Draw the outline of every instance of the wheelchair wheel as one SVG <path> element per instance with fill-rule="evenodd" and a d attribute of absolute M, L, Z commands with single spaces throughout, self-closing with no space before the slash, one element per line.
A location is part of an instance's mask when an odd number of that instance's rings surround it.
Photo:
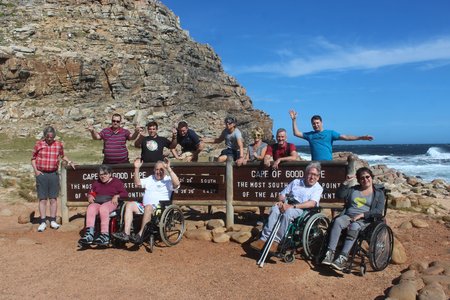
<path fill-rule="evenodd" d="M 392 257 L 393 247 L 393 242 L 394 242 L 392 229 L 384 223 L 378 223 L 374 229 L 370 238 L 369 248 L 369 252 L 368 254 L 371 267 L 376 271 L 380 271 L 386 268 L 390 262 Z"/>
<path fill-rule="evenodd" d="M 184 216 L 181 210 L 178 206 L 174 205 L 169 205 L 163 212 L 160 221 L 159 226 L 159 230 L 161 239 L 167 246 L 171 246 L 175 245 L 180 242 L 185 230 Z"/>
<path fill-rule="evenodd" d="M 321 213 L 317 213 L 310 217 L 304 226 L 302 241 L 304 253 L 307 259 L 312 259 L 316 257 L 316 256 L 320 255 L 320 251 L 324 240 L 326 236 L 329 225 L 329 220 L 325 215 Z"/>
<path fill-rule="evenodd" d="M 287 263 L 291 263 L 294 262 L 295 258 L 295 257 L 294 253 L 288 253 L 283 256 L 283 261 Z"/>

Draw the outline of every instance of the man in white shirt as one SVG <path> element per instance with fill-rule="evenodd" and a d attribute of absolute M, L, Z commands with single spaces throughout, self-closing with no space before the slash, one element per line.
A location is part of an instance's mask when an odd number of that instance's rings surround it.
<path fill-rule="evenodd" d="M 170 166 L 170 161 L 166 158 L 164 162 L 160 161 L 156 162 L 154 168 L 154 174 L 141 180 L 139 176 L 139 171 L 143 161 L 138 157 L 134 162 L 134 182 L 136 186 L 144 188 L 145 190 L 143 198 L 143 202 L 131 201 L 126 204 L 124 216 L 124 232 L 113 233 L 113 236 L 121 240 L 126 242 L 130 240 L 137 244 L 141 244 L 143 231 L 147 223 L 150 222 L 153 213 L 160 201 L 170 201 L 171 195 L 173 191 L 178 189 L 180 185 L 179 179 Z M 130 238 L 130 232 L 134 214 L 143 214 L 141 227 L 139 232 Z"/>
<path fill-rule="evenodd" d="M 306 168 L 304 178 L 296 179 L 289 183 L 279 195 L 279 201 L 273 206 L 267 223 L 263 229 L 260 239 L 251 243 L 251 247 L 256 250 L 262 250 L 271 233 L 274 226 L 280 214 L 284 214 L 281 220 L 279 229 L 270 250 L 272 252 L 276 252 L 276 251 L 281 240 L 282 240 L 290 222 L 301 215 L 304 209 L 318 206 L 323 190 L 322 186 L 317 182 L 320 177 L 321 167 L 319 162 L 311 162 Z M 287 198 L 286 194 L 291 194 L 293 198 Z"/>

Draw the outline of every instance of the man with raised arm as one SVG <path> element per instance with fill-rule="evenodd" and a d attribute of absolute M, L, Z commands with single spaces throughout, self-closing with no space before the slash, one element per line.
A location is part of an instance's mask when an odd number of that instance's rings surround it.
<path fill-rule="evenodd" d="M 332 145 L 335 140 L 343 140 L 348 141 L 365 140 L 372 141 L 373 137 L 369 135 L 359 136 L 347 135 L 343 135 L 333 130 L 324 130 L 321 116 L 315 114 L 311 119 L 311 124 L 314 131 L 306 132 L 304 133 L 299 130 L 296 123 L 297 112 L 293 110 L 290 110 L 289 113 L 292 120 L 292 125 L 294 136 L 305 139 L 309 142 L 311 154 L 311 160 L 316 161 L 332 160 Z"/>
<path fill-rule="evenodd" d="M 150 222 L 153 212 L 161 201 L 170 201 L 172 192 L 180 187 L 180 182 L 178 177 L 173 171 L 170 166 L 170 162 L 166 157 L 164 161 L 158 161 L 154 166 L 154 170 L 153 174 L 146 178 L 140 179 L 139 170 L 143 163 L 141 159 L 137 158 L 134 162 L 134 182 L 137 187 L 141 187 L 145 189 L 143 198 L 143 202 L 131 201 L 126 204 L 124 218 L 124 232 L 113 233 L 113 236 L 121 240 L 126 242 L 130 240 L 136 244 L 142 244 L 142 236 L 145 225 Z M 130 237 L 131 227 L 134 214 L 143 214 L 141 227 L 138 233 Z"/>
<path fill-rule="evenodd" d="M 134 144 L 136 148 L 141 148 L 141 158 L 145 163 L 161 161 L 164 159 L 164 148 L 172 149 L 176 147 L 177 141 L 177 132 L 175 128 L 172 131 L 172 141 L 166 138 L 158 135 L 158 124 L 154 121 L 149 121 L 147 125 L 148 136 L 145 136 L 141 133 L 137 139 L 136 139 Z"/>
<path fill-rule="evenodd" d="M 128 130 L 120 126 L 121 124 L 122 118 L 120 114 L 116 113 L 112 115 L 111 123 L 111 127 L 105 128 L 99 132 L 95 131 L 92 125 L 89 126 L 88 129 L 91 135 L 94 140 L 103 140 L 104 143 L 103 152 L 104 155 L 103 164 L 112 164 L 129 163 L 128 150 L 126 144 L 127 140 L 134 140 L 138 135 L 141 130 L 137 125 L 133 134 Z"/>

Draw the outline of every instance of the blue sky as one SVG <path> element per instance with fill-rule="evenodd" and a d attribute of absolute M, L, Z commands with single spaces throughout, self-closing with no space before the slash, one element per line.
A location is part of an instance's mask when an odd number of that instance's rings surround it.
<path fill-rule="evenodd" d="M 289 141 L 301 145 L 306 145 L 305 141 L 293 137 L 288 110 L 293 107 L 299 114 L 298 124 L 301 131 L 311 131 L 310 117 L 316 113 L 322 116 L 325 129 L 332 129 L 344 134 L 362 135 L 369 134 L 375 137 L 374 143 L 450 143 L 450 1 L 446 0 L 394 0 L 360 1 L 354 0 L 328 1 L 315 1 L 291 0 L 287 1 L 247 0 L 208 1 L 204 0 L 162 0 L 180 19 L 181 25 L 196 42 L 210 45 L 221 58 L 226 72 L 233 76 L 245 88 L 255 107 L 269 113 L 274 121 L 274 130 L 280 127 L 288 129 Z M 352 143 L 368 143 L 359 141 Z"/>

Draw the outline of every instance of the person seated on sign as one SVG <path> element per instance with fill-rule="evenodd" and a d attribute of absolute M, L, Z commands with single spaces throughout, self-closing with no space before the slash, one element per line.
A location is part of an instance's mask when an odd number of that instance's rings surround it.
<path fill-rule="evenodd" d="M 262 139 L 264 135 L 262 128 L 258 127 L 252 130 L 252 135 L 254 139 L 254 143 L 250 144 L 248 147 L 246 155 L 243 163 L 245 164 L 248 162 L 254 162 L 263 161 L 266 153 L 267 147 L 267 143 L 263 142 Z"/>
<path fill-rule="evenodd" d="M 200 138 L 195 131 L 189 128 L 187 122 L 181 120 L 176 128 L 177 132 L 177 142 L 181 147 L 181 153 L 178 153 L 177 149 L 174 148 L 170 150 L 174 156 L 177 160 L 182 160 L 188 162 L 194 162 L 198 161 L 199 154 L 204 148 L 204 144 Z"/>
<path fill-rule="evenodd" d="M 143 161 L 138 157 L 134 162 L 134 182 L 137 187 L 141 187 L 145 189 L 143 198 L 143 202 L 131 201 L 126 204 L 124 219 L 124 231 L 122 232 L 114 233 L 113 236 L 125 242 L 131 241 L 136 244 L 142 244 L 142 236 L 145 225 L 150 221 L 154 210 L 161 201 L 170 201 L 172 192 L 180 187 L 180 182 L 178 177 L 173 171 L 170 166 L 170 161 L 166 158 L 162 161 L 155 162 L 153 174 L 146 178 L 140 179 L 139 175 L 139 171 Z M 134 214 L 143 214 L 141 227 L 138 233 L 132 236 L 130 236 L 132 222 Z"/>
<path fill-rule="evenodd" d="M 384 211 L 385 199 L 384 192 L 382 186 L 373 184 L 373 173 L 368 167 L 362 167 L 356 171 L 356 177 L 359 184 L 349 188 L 349 181 L 354 177 L 349 177 L 338 189 L 335 196 L 345 200 L 344 211 L 334 220 L 329 239 L 328 249 L 322 264 L 331 266 L 336 269 L 341 270 L 345 268 L 349 253 L 360 231 L 369 225 L 368 219 L 377 216 L 382 216 Z M 345 242 L 339 256 L 334 260 L 336 248 L 343 229 L 348 229 L 347 232 Z"/>
<path fill-rule="evenodd" d="M 276 252 L 278 246 L 291 222 L 302 214 L 303 209 L 315 207 L 319 205 L 320 200 L 323 190 L 322 186 L 318 183 L 318 179 L 320 178 L 321 166 L 319 162 L 312 162 L 307 165 L 304 178 L 295 179 L 286 186 L 279 194 L 279 201 L 272 206 L 268 221 L 262 231 L 260 238 L 249 245 L 254 249 L 259 251 L 262 250 L 280 214 L 283 214 L 278 232 L 270 249 L 271 252 Z"/>
<path fill-rule="evenodd" d="M 279 128 L 276 133 L 276 137 L 277 143 L 268 146 L 266 153 L 264 157 L 264 164 L 266 167 L 270 167 L 271 161 L 273 158 L 273 162 L 272 166 L 274 169 L 278 169 L 281 162 L 291 161 L 295 161 L 299 159 L 298 153 L 297 153 L 295 145 L 287 142 L 287 134 L 285 128 Z"/>
<path fill-rule="evenodd" d="M 94 244 L 99 245 L 109 245 L 109 214 L 117 208 L 119 199 L 127 197 L 128 195 L 123 182 L 119 179 L 112 177 L 112 170 L 110 166 L 106 165 L 101 165 L 98 170 L 99 179 L 93 182 L 92 187 L 87 197 L 89 204 L 86 215 L 86 230 L 84 236 L 79 240 L 79 244 L 84 245 Z M 100 233 L 94 240 L 94 231 L 95 219 L 98 214 L 100 217 Z"/>

